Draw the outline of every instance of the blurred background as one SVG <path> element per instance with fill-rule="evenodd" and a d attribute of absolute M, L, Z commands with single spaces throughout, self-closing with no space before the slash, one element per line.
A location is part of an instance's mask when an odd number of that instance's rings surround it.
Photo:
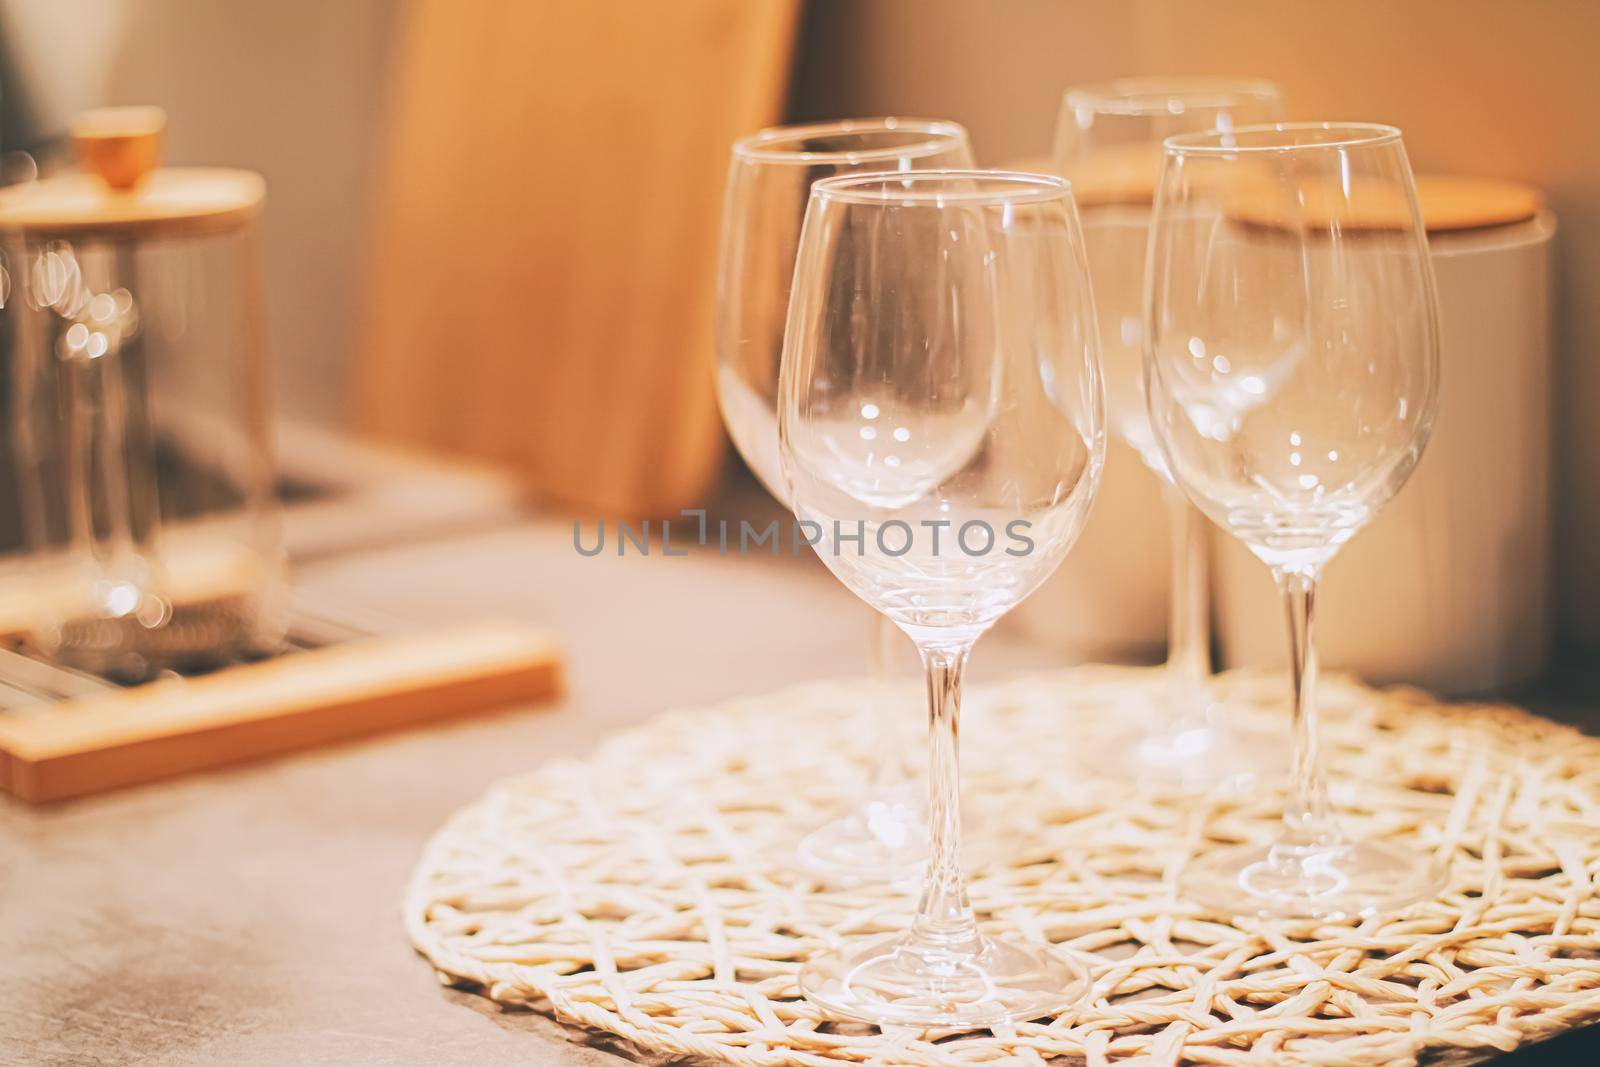
<path fill-rule="evenodd" d="M 200 0 L 3 0 L 0 4 L 0 151 L 30 153 L 44 172 L 69 161 L 71 117 L 86 107 L 138 103 L 167 110 L 166 162 L 246 167 L 265 176 L 264 284 L 276 406 L 290 467 L 339 451 L 331 442 L 381 443 L 461 466 L 426 467 L 442 486 L 478 486 L 460 506 L 481 509 L 498 493 L 563 514 L 641 518 L 760 495 L 725 441 L 713 393 L 715 257 L 724 168 L 735 136 L 781 121 L 886 114 L 945 117 L 967 125 L 984 165 L 1046 159 L 1065 86 L 1135 74 L 1239 74 L 1274 80 L 1294 119 L 1363 119 L 1402 126 L 1416 169 L 1518 179 L 1540 187 L 1561 227 L 1553 247 L 1548 423 L 1516 432 L 1548 436 L 1551 463 L 1529 466 L 1527 478 L 1549 478 L 1550 643 L 1568 651 L 1600 644 L 1600 303 L 1600 82 L 1594 62 L 1600 7 L 1586 0 L 1396 4 L 1389 0 L 1182 3 L 1178 0 L 680 0 L 664 5 L 602 0 L 278 0 L 270 4 L 217 4 Z M 1144 612 L 1160 639 L 1159 604 Z"/>

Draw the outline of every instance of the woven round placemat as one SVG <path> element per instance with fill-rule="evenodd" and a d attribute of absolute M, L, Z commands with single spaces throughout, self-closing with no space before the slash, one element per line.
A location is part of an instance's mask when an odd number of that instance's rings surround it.
<path fill-rule="evenodd" d="M 1600 742 L 1511 708 L 1442 706 L 1413 691 L 1376 692 L 1342 679 L 1324 680 L 1327 747 L 1334 798 L 1350 829 L 1447 860 L 1450 885 L 1438 899 L 1365 921 L 1284 923 L 1206 915 L 1172 890 L 1186 859 L 1215 843 L 1269 840 L 1282 794 L 1277 787 L 1199 798 L 1121 784 L 1097 771 L 1122 724 L 1160 691 L 1156 672 L 1096 667 L 1028 677 L 969 693 L 962 730 L 969 840 L 992 858 L 971 872 L 971 896 L 988 928 L 1056 944 L 1092 968 L 1092 995 L 1070 1015 L 970 1034 L 912 1032 L 830 1022 L 797 995 L 795 973 L 810 953 L 865 935 L 906 928 L 916 901 L 902 886 L 821 889 L 787 866 L 796 836 L 854 795 L 869 757 L 858 729 L 865 685 L 833 681 L 664 716 L 613 737 L 584 761 L 556 761 L 498 786 L 452 819 L 428 845 L 408 891 L 404 916 L 412 942 L 447 981 L 473 987 L 502 1004 L 533 1007 L 659 1053 L 743 1064 L 986 1064 L 1064 1061 L 1238 1064 L 1395 1064 L 1511 1047 L 1600 1015 Z M 1229 675 L 1217 682 L 1235 715 L 1285 729 L 1282 679 Z M 907 754 L 918 754 L 919 693 L 909 685 L 892 696 Z"/>

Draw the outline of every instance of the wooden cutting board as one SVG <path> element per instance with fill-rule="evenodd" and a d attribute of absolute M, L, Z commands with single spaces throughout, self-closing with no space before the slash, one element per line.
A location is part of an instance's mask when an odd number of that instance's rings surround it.
<path fill-rule="evenodd" d="M 52 801 L 118 788 L 409 726 L 454 715 L 531 702 L 556 695 L 563 685 L 562 656 L 551 640 L 538 631 L 514 624 L 487 624 L 406 635 L 372 637 L 229 668 L 197 678 L 171 678 L 131 688 L 94 690 L 69 700 L 0 712 L 0 788 L 28 802 Z"/>

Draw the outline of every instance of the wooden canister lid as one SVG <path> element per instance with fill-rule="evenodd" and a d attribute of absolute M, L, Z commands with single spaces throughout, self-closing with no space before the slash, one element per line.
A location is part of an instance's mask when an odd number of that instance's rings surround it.
<path fill-rule="evenodd" d="M 265 182 L 256 172 L 217 168 L 165 168 L 149 174 L 136 188 L 128 191 L 111 190 L 97 175 L 71 175 L 46 179 L 0 193 L 0 230 L 32 237 L 102 237 L 110 239 L 201 235 L 230 231 L 259 214 L 265 197 Z"/>
<path fill-rule="evenodd" d="M 1432 235 L 1516 224 L 1536 217 L 1545 207 L 1543 192 L 1530 185 L 1510 180 L 1472 176 L 1423 174 L 1415 177 L 1418 205 L 1425 228 Z M 1130 145 L 1101 151 L 1075 165 L 1066 176 L 1071 180 L 1075 200 L 1080 208 L 1151 205 L 1162 165 L 1162 151 L 1155 145 Z M 1307 189 L 1306 201 L 1296 209 L 1299 217 L 1310 221 L 1337 209 L 1342 225 L 1351 230 L 1387 230 L 1409 221 L 1409 208 L 1402 196 L 1378 192 L 1360 205 L 1338 204 Z M 1269 197 L 1256 198 L 1247 194 L 1238 196 L 1228 210 L 1237 219 L 1262 225 L 1285 226 L 1284 210 L 1274 208 Z M 1032 160 L 1033 169 L 1056 170 L 1045 160 Z"/>
<path fill-rule="evenodd" d="M 1071 184 L 1075 203 L 1081 208 L 1120 205 L 1148 207 L 1152 202 L 1162 163 L 1162 151 L 1159 145 L 1135 144 L 1103 149 L 1064 168 L 1054 160 L 1044 157 L 1030 157 L 1014 161 L 1002 168 L 1015 171 L 1053 174 L 1067 178 Z"/>
<path fill-rule="evenodd" d="M 1447 175 L 1419 175 L 1416 180 L 1419 207 L 1426 228 L 1430 234 L 1475 229 L 1519 223 L 1536 217 L 1544 208 L 1544 196 L 1537 187 L 1514 181 L 1490 178 Z"/>
<path fill-rule="evenodd" d="M 73 138 L 86 173 L 49 178 L 0 191 L 0 231 L 31 237 L 95 237 L 117 239 L 204 235 L 232 230 L 258 215 L 265 199 L 265 181 L 256 172 L 224 168 L 194 167 L 156 169 L 166 118 L 159 108 L 106 108 L 81 114 L 73 126 Z"/>
<path fill-rule="evenodd" d="M 1349 191 L 1329 185 L 1303 186 L 1298 195 L 1289 199 L 1263 184 L 1241 181 L 1229 193 L 1227 210 L 1231 217 L 1247 223 L 1281 229 L 1319 228 L 1336 219 L 1340 229 L 1350 233 L 1393 231 L 1411 226 L 1411 208 L 1401 185 L 1370 178 Z M 1431 236 L 1521 223 L 1535 217 L 1543 209 L 1543 196 L 1536 188 L 1520 183 L 1496 179 L 1461 176 L 1420 175 L 1415 179 L 1417 206 L 1425 229 Z"/>
<path fill-rule="evenodd" d="M 1162 165 L 1162 150 L 1160 145 L 1139 143 L 1108 147 L 1085 157 L 1069 167 L 1066 176 L 1072 184 L 1075 199 L 1080 207 L 1096 207 L 1117 205 L 1148 206 L 1153 200 Z"/>

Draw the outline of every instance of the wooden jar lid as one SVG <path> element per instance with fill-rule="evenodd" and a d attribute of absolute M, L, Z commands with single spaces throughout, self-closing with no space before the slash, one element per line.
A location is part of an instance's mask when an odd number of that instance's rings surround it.
<path fill-rule="evenodd" d="M 115 239 L 202 235 L 233 230 L 259 214 L 265 199 L 265 181 L 256 172 L 221 168 L 157 168 L 166 116 L 157 108 L 106 108 L 81 114 L 73 125 L 73 138 L 86 173 L 44 179 L 0 191 L 0 231 L 31 237 L 96 237 Z"/>
<path fill-rule="evenodd" d="M 1097 207 L 1118 205 L 1148 206 L 1153 200 L 1162 165 L 1162 150 L 1160 145 L 1139 143 L 1112 147 L 1096 152 L 1077 163 L 1066 176 L 1072 183 L 1075 200 L 1080 207 Z"/>
<path fill-rule="evenodd" d="M 1369 179 L 1361 196 L 1355 199 L 1322 187 L 1306 187 L 1292 206 L 1279 196 L 1251 194 L 1243 188 L 1228 203 L 1228 213 L 1239 221 L 1281 229 L 1320 225 L 1335 217 L 1345 232 L 1383 232 L 1411 226 L 1410 206 L 1399 186 Z M 1461 232 L 1513 224 L 1534 218 L 1544 207 L 1541 191 L 1525 184 L 1497 179 L 1456 176 L 1420 175 L 1416 179 L 1417 203 L 1424 227 L 1430 235 Z"/>
<path fill-rule="evenodd" d="M 1431 234 L 1458 232 L 1520 223 L 1536 217 L 1544 207 L 1543 193 L 1535 187 L 1511 180 L 1457 175 L 1417 175 L 1416 182 L 1418 204 L 1425 228 Z M 1152 202 L 1161 167 L 1161 151 L 1155 146 L 1138 145 L 1101 153 L 1079 165 L 1069 176 L 1078 205 L 1083 208 L 1114 206 L 1147 206 Z M 1378 192 L 1359 205 L 1318 196 L 1315 189 L 1307 189 L 1305 202 L 1296 207 L 1296 217 L 1312 221 L 1338 211 L 1341 223 L 1348 230 L 1385 230 L 1409 223 L 1409 207 L 1397 190 L 1392 196 Z M 1253 196 L 1242 192 L 1228 208 L 1234 218 L 1261 225 L 1285 226 L 1287 212 L 1269 196 Z"/>
<path fill-rule="evenodd" d="M 1500 179 L 1449 175 L 1419 175 L 1416 180 L 1419 205 L 1426 229 L 1431 233 L 1465 230 L 1518 223 L 1535 217 L 1544 209 L 1544 195 L 1537 187 L 1518 182 Z"/>
<path fill-rule="evenodd" d="M 217 168 L 167 168 L 150 173 L 136 188 L 125 192 L 110 189 L 97 175 L 71 175 L 43 180 L 0 193 L 0 231 L 35 237 L 71 237 L 98 236 L 108 238 L 186 236 L 224 232 L 234 229 L 259 214 L 265 195 L 265 182 L 256 172 Z"/>

